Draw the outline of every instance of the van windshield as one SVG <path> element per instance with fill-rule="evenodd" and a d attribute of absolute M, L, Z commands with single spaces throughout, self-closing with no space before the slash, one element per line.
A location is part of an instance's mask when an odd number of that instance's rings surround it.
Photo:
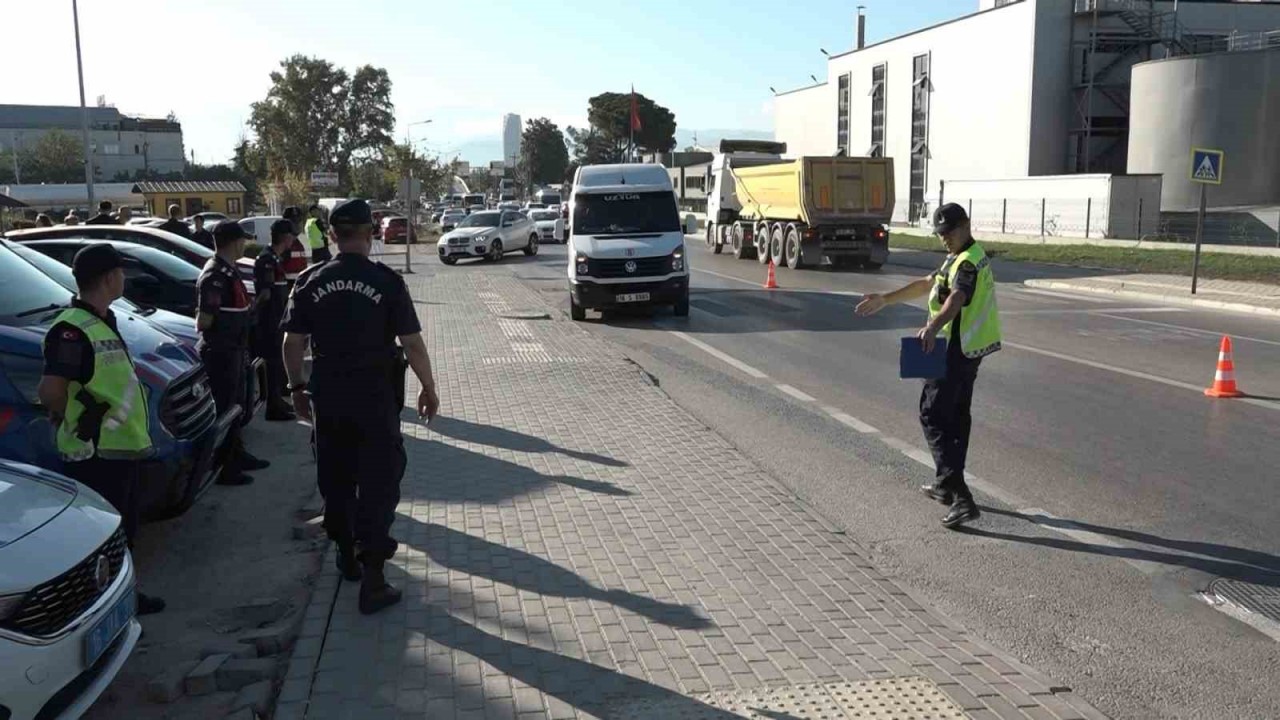
<path fill-rule="evenodd" d="M 681 228 L 673 193 L 668 191 L 628 192 L 578 195 L 575 200 L 572 226 L 574 234 L 594 235 L 680 232 Z"/>

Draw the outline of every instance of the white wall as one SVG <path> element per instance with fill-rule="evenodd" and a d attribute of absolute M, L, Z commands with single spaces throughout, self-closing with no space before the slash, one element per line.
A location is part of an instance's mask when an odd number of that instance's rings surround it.
<path fill-rule="evenodd" d="M 1078 174 L 1002 179 L 946 180 L 944 201 L 957 203 L 966 208 L 975 231 L 1031 235 L 1041 234 L 1041 227 L 1046 236 L 1093 238 L 1138 238 L 1138 226 L 1154 232 L 1159 215 L 1160 177 L 1150 175 L 1124 176 L 1101 174 Z"/>
<path fill-rule="evenodd" d="M 789 156 L 815 155 L 832 155 L 835 151 L 835 112 L 836 102 L 834 85 L 822 84 L 778 95 L 774 98 L 775 141 L 787 142 Z"/>
<path fill-rule="evenodd" d="M 1190 2 L 1179 2 L 1177 18 L 1184 31 L 1196 33 L 1215 33 L 1228 34 L 1233 31 L 1252 32 L 1280 29 L 1280 4 L 1257 2 L 1208 3 Z M 1163 12 L 1172 12 L 1174 2 L 1156 2 L 1157 8 Z"/>
<path fill-rule="evenodd" d="M 1067 172 L 1069 137 L 1075 111 L 1072 96 L 1071 31 L 1073 20 L 1073 3 L 1060 0 L 1027 0 L 1034 8 L 1034 32 L 1033 45 L 1034 61 L 1032 77 L 1028 175 L 1053 175 Z"/>

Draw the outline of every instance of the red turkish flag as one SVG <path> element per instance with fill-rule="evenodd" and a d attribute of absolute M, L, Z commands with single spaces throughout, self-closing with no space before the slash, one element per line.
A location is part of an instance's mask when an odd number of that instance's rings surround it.
<path fill-rule="evenodd" d="M 632 88 L 631 96 L 630 117 L 630 127 L 633 132 L 641 130 L 642 126 L 638 110 L 638 106 L 636 96 L 634 92 L 634 88 Z"/>

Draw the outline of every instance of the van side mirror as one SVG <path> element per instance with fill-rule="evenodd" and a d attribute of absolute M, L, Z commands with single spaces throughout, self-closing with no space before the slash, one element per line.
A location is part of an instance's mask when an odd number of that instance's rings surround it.
<path fill-rule="evenodd" d="M 696 235 L 698 231 L 698 222 L 696 216 L 690 212 L 684 217 L 683 230 L 684 234 L 689 235 Z"/>

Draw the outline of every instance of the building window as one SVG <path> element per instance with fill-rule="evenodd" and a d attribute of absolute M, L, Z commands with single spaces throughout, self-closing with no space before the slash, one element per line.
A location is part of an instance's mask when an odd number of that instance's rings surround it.
<path fill-rule="evenodd" d="M 848 154 L 850 117 L 850 94 L 851 74 L 844 74 L 839 77 L 838 82 L 837 144 L 839 154 Z"/>
<path fill-rule="evenodd" d="M 909 204 L 909 218 L 913 223 L 923 215 L 928 160 L 930 155 L 927 144 L 928 133 L 929 103 L 931 90 L 930 73 L 930 54 L 913 57 L 913 64 L 910 179 Z"/>
<path fill-rule="evenodd" d="M 227 199 L 226 203 L 227 209 L 227 213 L 233 215 L 237 215 L 241 214 L 241 198 L 233 197 Z"/>
<path fill-rule="evenodd" d="M 881 64 L 872 68 L 871 111 L 871 146 L 867 154 L 870 157 L 884 157 L 885 149 L 886 77 L 887 64 Z"/>

